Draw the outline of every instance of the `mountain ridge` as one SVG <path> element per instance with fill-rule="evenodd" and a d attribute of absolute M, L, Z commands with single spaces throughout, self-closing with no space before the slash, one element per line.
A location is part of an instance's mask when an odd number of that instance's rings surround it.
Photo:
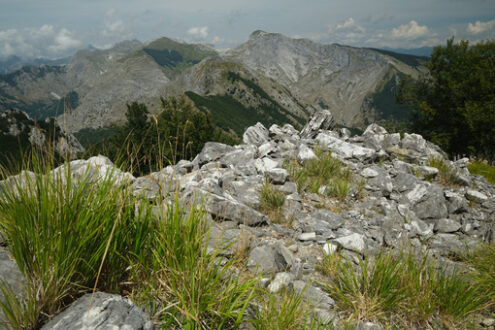
<path fill-rule="evenodd" d="M 228 95 L 248 108 L 263 112 L 272 111 L 265 105 L 274 103 L 268 99 L 276 100 L 279 106 L 293 115 L 289 121 L 294 124 L 299 121 L 295 117 L 305 120 L 317 110 L 330 109 L 339 124 L 363 127 L 366 122 L 375 120 L 385 113 L 373 100 L 376 94 L 389 99 L 393 97 L 393 91 L 404 75 L 416 77 L 422 73 L 421 63 L 415 66 L 405 63 L 395 56 L 376 50 L 333 44 L 322 44 L 306 39 L 295 39 L 279 34 L 257 30 L 250 35 L 248 41 L 231 50 L 219 52 L 207 45 L 182 43 L 166 37 L 158 38 L 145 44 L 135 41 L 122 42 L 107 50 L 83 50 L 76 53 L 68 64 L 61 67 L 47 67 L 45 75 L 26 72 L 14 74 L 10 79 L 0 75 L 0 111 L 15 107 L 43 118 L 43 113 L 55 114 L 60 100 L 69 94 L 78 96 L 78 104 L 72 107 L 72 113 L 63 118 L 68 131 L 75 132 L 84 128 L 95 128 L 123 123 L 126 103 L 136 101 L 146 103 L 152 112 L 159 112 L 159 97 L 184 95 L 188 91 L 204 97 L 222 97 Z M 234 82 L 223 78 L 230 73 L 239 74 L 259 87 L 264 93 L 258 93 L 241 81 Z M 383 90 L 384 86 L 390 86 L 384 95 Z"/>

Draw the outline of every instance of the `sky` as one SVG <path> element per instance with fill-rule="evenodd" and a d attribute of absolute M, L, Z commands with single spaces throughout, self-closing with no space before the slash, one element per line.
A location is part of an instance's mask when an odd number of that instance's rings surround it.
<path fill-rule="evenodd" d="M 252 32 L 259 29 L 270 32 L 277 32 L 292 37 L 307 38 L 324 43 L 337 43 L 362 47 L 415 48 L 444 44 L 447 39 L 453 36 L 458 40 L 463 39 L 474 43 L 489 39 L 495 39 L 495 0 L 269 0 L 179 0 L 141 0 L 137 1 L 123 0 L 0 0 L 0 60 L 15 55 L 24 58 L 59 58 L 73 54 L 76 50 L 89 47 L 107 48 L 120 41 L 134 39 L 146 42 L 164 36 L 187 42 L 211 44 L 218 49 L 232 48 L 246 41 Z"/>

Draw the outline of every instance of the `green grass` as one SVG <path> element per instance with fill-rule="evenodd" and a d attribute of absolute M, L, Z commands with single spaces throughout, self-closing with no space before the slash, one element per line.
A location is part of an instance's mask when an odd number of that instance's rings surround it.
<path fill-rule="evenodd" d="M 119 292 L 121 280 L 126 279 L 128 260 L 140 255 L 145 251 L 151 224 L 147 209 L 136 204 L 130 192 L 117 185 L 111 174 L 102 180 L 95 182 L 89 173 L 75 183 L 68 163 L 64 169 L 56 174 L 49 175 L 48 169 L 41 169 L 32 177 L 24 175 L 24 181 L 11 179 L 12 185 L 2 187 L 3 198 L 0 199 L 0 230 L 8 243 L 8 247 L 26 281 L 26 300 L 2 305 L 6 315 L 18 315 L 9 319 L 13 328 L 35 328 L 42 324 L 48 316 L 58 312 L 77 296 L 94 288 L 115 292 Z"/>
<path fill-rule="evenodd" d="M 495 312 L 495 246 L 490 244 L 483 244 L 478 247 L 470 251 L 463 257 L 463 261 L 472 267 L 473 271 L 470 273 L 473 279 L 482 292 L 485 292 L 489 298 L 489 304 L 493 312 Z"/>
<path fill-rule="evenodd" d="M 427 165 L 428 166 L 436 168 L 439 170 L 439 178 L 440 182 L 444 185 L 453 186 L 458 185 L 458 180 L 455 172 L 447 163 L 447 161 L 441 158 L 435 158 L 431 157 L 433 158 L 429 158 Z"/>
<path fill-rule="evenodd" d="M 482 175 L 489 183 L 494 184 L 495 184 L 495 166 L 490 165 L 484 162 L 478 161 L 473 161 L 468 164 L 468 169 L 470 173 L 475 174 Z"/>
<path fill-rule="evenodd" d="M 359 188 L 360 185 L 354 183 L 351 172 L 345 166 L 341 161 L 333 157 L 330 152 L 325 152 L 318 147 L 315 147 L 315 153 L 318 158 L 307 162 L 301 166 L 296 160 L 291 160 L 286 162 L 285 166 L 289 173 L 292 180 L 297 183 L 299 191 L 306 191 L 314 193 L 319 193 L 322 187 L 326 185 L 325 194 L 343 200 L 347 197 L 352 187 Z"/>
<path fill-rule="evenodd" d="M 485 310 L 490 306 L 490 285 L 484 287 L 477 282 L 472 280 L 472 274 L 449 273 L 446 268 L 438 265 L 426 254 L 417 255 L 412 252 L 404 253 L 395 253 L 391 251 L 382 251 L 376 257 L 366 256 L 357 266 L 343 258 L 339 258 L 334 255 L 326 257 L 318 266 L 318 270 L 328 277 L 328 282 L 322 286 L 336 301 L 339 308 L 348 316 L 348 320 L 358 321 L 363 320 L 379 322 L 386 325 L 402 328 L 414 325 L 422 327 L 430 326 L 439 321 L 452 327 L 465 327 L 469 321 L 469 317 L 475 313 Z"/>
<path fill-rule="evenodd" d="M 280 223 L 284 222 L 284 218 L 281 211 L 286 199 L 286 197 L 284 193 L 275 189 L 272 184 L 267 181 L 263 187 L 260 197 L 260 205 L 261 211 L 268 215 L 272 222 L 276 223 Z"/>

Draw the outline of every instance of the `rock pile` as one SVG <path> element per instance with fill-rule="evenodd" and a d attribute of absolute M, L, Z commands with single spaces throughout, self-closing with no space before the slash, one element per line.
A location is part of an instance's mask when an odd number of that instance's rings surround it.
<path fill-rule="evenodd" d="M 229 247 L 226 257 L 241 245 L 249 254 L 247 266 L 252 273 L 261 273 L 266 278 L 261 282 L 273 293 L 290 286 L 296 291 L 305 289 L 304 297 L 316 307 L 316 314 L 322 321 L 332 319 L 333 299 L 316 286 L 307 283 L 319 276 L 314 268 L 324 253 L 338 253 L 351 260 L 359 260 L 364 253 L 375 253 L 386 247 L 394 248 L 406 246 L 429 250 L 438 261 L 456 267 L 456 263 L 447 257 L 453 252 L 483 241 L 492 242 L 495 225 L 495 186 L 489 184 L 483 177 L 470 174 L 466 167 L 468 160 L 449 161 L 440 148 L 416 134 L 391 134 L 376 124 L 370 125 L 362 135 L 352 136 L 347 129 L 334 130 L 334 121 L 330 112 L 319 112 L 300 132 L 290 125 L 265 127 L 259 123 L 247 129 L 243 137 L 243 145 L 231 146 L 209 142 L 193 161 L 182 161 L 145 177 L 133 178 L 127 173 L 116 172 L 125 182 L 129 182 L 135 194 L 150 199 L 177 192 L 182 204 L 203 199 L 212 222 L 209 245 L 213 248 L 224 239 L 232 239 L 236 243 Z M 344 200 L 335 200 L 323 194 L 315 194 L 298 189 L 284 166 L 286 160 L 294 160 L 301 164 L 318 158 L 314 151 L 316 145 L 342 161 L 350 170 L 352 177 L 364 183 L 363 193 L 357 195 L 349 194 Z M 267 214 L 262 213 L 260 194 L 267 181 L 285 195 L 285 201 L 281 211 L 286 221 L 274 224 Z M 441 160 L 448 165 L 451 178 L 450 185 L 443 185 L 439 169 L 429 166 L 432 158 Z M 112 164 L 105 158 L 101 156 L 85 162 L 97 172 Z"/>

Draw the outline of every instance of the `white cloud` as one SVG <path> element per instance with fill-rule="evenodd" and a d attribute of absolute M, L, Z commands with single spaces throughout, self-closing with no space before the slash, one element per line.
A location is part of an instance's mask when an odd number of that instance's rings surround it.
<path fill-rule="evenodd" d="M 352 17 L 351 17 L 347 19 L 342 24 L 338 24 L 335 26 L 335 30 L 354 30 L 355 32 L 359 32 L 363 33 L 366 31 L 365 30 L 362 26 L 358 25 Z"/>
<path fill-rule="evenodd" d="M 102 35 L 105 37 L 116 37 L 120 36 L 124 33 L 125 29 L 125 28 L 124 24 L 122 20 L 117 20 L 115 21 L 107 21 L 106 20 L 104 29 L 102 31 Z"/>
<path fill-rule="evenodd" d="M 494 29 L 495 29 L 495 19 L 486 22 L 476 21 L 475 24 L 469 23 L 468 26 L 467 31 L 472 34 L 475 35 Z"/>
<path fill-rule="evenodd" d="M 16 29 L 11 29 L 0 31 L 0 58 L 5 58 L 14 55 L 24 58 L 37 58 L 39 57 L 54 58 L 66 56 L 77 49 L 82 46 L 82 42 L 75 37 L 72 32 L 65 28 L 58 29 L 52 25 L 44 24 L 40 28 Z"/>
<path fill-rule="evenodd" d="M 401 25 L 397 28 L 392 28 L 392 37 L 397 39 L 401 38 L 408 39 L 416 39 L 428 35 L 430 32 L 426 25 L 420 26 L 416 21 L 412 20 L 407 24 Z"/>
<path fill-rule="evenodd" d="M 338 24 L 336 25 L 336 29 L 341 29 L 349 27 L 353 25 L 354 25 L 355 22 L 353 18 L 351 18 L 353 17 L 349 18 L 342 24 Z"/>
<path fill-rule="evenodd" d="M 223 41 L 223 38 L 222 38 L 218 36 L 214 36 L 213 40 L 212 38 L 212 43 L 215 44 L 217 44 Z"/>
<path fill-rule="evenodd" d="M 207 38 L 208 34 L 208 27 L 206 26 L 202 26 L 204 27 L 193 27 L 188 30 L 187 33 L 189 35 L 196 39 L 201 40 L 203 40 Z"/>

